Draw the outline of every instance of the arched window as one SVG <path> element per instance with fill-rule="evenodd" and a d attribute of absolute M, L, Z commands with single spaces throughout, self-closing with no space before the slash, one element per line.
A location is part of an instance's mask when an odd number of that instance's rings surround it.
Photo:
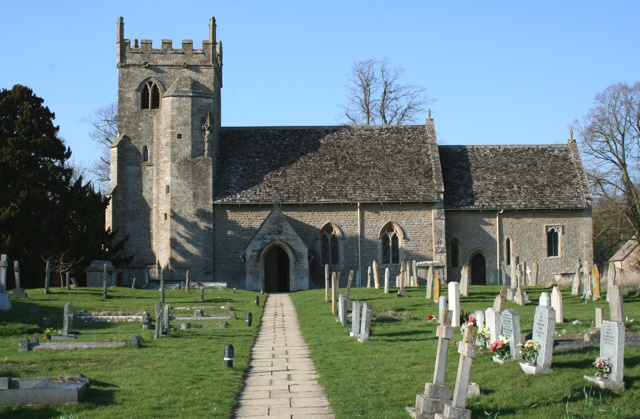
<path fill-rule="evenodd" d="M 148 148 L 147 146 L 143 146 L 142 153 L 143 162 L 148 162 L 149 160 L 149 153 Z"/>
<path fill-rule="evenodd" d="M 141 92 L 141 109 L 158 109 L 160 106 L 160 92 L 158 86 L 155 82 L 151 81 L 147 81 L 144 86 Z"/>
<path fill-rule="evenodd" d="M 337 233 L 337 229 L 331 225 L 327 225 L 322 229 L 320 237 L 321 247 L 321 253 L 322 265 L 328 264 L 331 265 L 335 265 L 339 264 L 339 242 Z"/>
<path fill-rule="evenodd" d="M 382 246 L 382 263 L 384 264 L 399 263 L 399 235 L 396 229 L 393 224 L 389 224 L 381 234 Z"/>
<path fill-rule="evenodd" d="M 546 235 L 547 237 L 547 257 L 555 257 L 559 256 L 559 227 L 547 227 Z"/>
<path fill-rule="evenodd" d="M 511 265 L 511 240 L 508 238 L 507 237 L 505 244 L 505 261 L 507 266 Z"/>
<path fill-rule="evenodd" d="M 451 251 L 450 255 L 451 263 L 451 267 L 456 268 L 458 267 L 459 253 L 459 244 L 458 239 L 455 238 L 451 240 L 451 246 L 450 244 Z"/>

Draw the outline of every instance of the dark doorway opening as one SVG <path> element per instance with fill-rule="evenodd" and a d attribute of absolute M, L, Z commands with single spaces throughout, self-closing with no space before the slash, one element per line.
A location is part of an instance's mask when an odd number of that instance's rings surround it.
<path fill-rule="evenodd" d="M 471 285 L 486 285 L 486 262 L 485 258 L 482 254 L 478 253 L 472 257 L 471 264 Z"/>
<path fill-rule="evenodd" d="M 289 292 L 290 288 L 289 258 L 285 250 L 279 246 L 275 246 L 267 252 L 264 261 L 265 283 L 265 292 Z"/>

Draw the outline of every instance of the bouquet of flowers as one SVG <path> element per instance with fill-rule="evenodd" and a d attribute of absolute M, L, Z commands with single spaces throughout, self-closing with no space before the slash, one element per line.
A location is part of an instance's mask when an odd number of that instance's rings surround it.
<path fill-rule="evenodd" d="M 52 335 L 56 334 L 59 332 L 52 328 L 48 328 L 44 330 L 45 341 L 46 340 L 50 340 Z"/>
<path fill-rule="evenodd" d="M 486 346 L 486 345 L 490 338 L 490 331 L 488 327 L 484 326 L 483 326 L 481 330 L 478 331 L 477 339 L 480 346 Z"/>
<path fill-rule="evenodd" d="M 611 361 L 607 358 L 596 358 L 592 365 L 596 368 L 595 376 L 600 377 L 607 378 L 611 371 L 612 365 Z"/>
<path fill-rule="evenodd" d="M 498 340 L 490 344 L 490 348 L 491 352 L 495 354 L 498 358 L 503 360 L 510 357 L 510 345 L 509 340 L 504 337 L 505 336 L 500 335 Z"/>
<path fill-rule="evenodd" d="M 435 315 L 433 314 L 429 314 L 427 321 L 430 322 L 436 321 L 437 319 Z"/>
<path fill-rule="evenodd" d="M 464 334 L 464 331 L 467 326 L 473 326 L 477 327 L 476 320 L 474 316 L 473 315 L 469 315 L 466 322 L 463 322 L 463 323 L 460 330 L 461 330 L 461 333 Z M 462 320 L 464 320 L 464 316 L 462 316 Z"/>
<path fill-rule="evenodd" d="M 528 340 L 523 344 L 521 343 L 517 345 L 520 349 L 520 353 L 525 361 L 532 364 L 535 364 L 537 359 L 538 353 L 541 345 L 537 342 L 532 340 Z"/>

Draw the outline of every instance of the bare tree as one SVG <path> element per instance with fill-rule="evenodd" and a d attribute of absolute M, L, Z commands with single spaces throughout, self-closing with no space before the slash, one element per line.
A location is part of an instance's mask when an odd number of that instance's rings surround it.
<path fill-rule="evenodd" d="M 87 122 L 93 127 L 88 136 L 98 145 L 100 151 L 100 155 L 98 159 L 89 170 L 94 179 L 97 188 L 103 192 L 108 188 L 110 180 L 110 147 L 115 140 L 118 134 L 118 130 L 117 121 L 118 117 L 117 110 L 117 103 L 114 102 L 106 106 L 98 109 L 82 121 Z"/>
<path fill-rule="evenodd" d="M 84 257 L 72 259 L 68 257 L 69 250 L 57 253 L 48 258 L 41 257 L 44 262 L 50 262 L 51 270 L 58 273 L 60 279 L 61 287 L 65 287 L 64 283 L 63 274 L 73 267 L 77 265 L 81 262 Z"/>
<path fill-rule="evenodd" d="M 640 173 L 640 81 L 632 85 L 621 83 L 611 85 L 596 95 L 593 106 L 581 121 L 575 120 L 573 126 L 581 138 L 582 149 L 588 168 L 588 175 L 596 197 L 607 203 L 625 217 L 635 234 L 640 238 L 640 198 L 637 187 Z"/>
<path fill-rule="evenodd" d="M 400 125 L 415 122 L 418 115 L 424 112 L 427 104 L 434 101 L 426 97 L 426 89 L 421 86 L 403 83 L 402 78 L 405 71 L 400 67 L 391 67 L 387 59 L 377 60 L 369 59 L 352 64 L 348 85 L 347 103 L 344 107 L 344 115 L 352 125 Z"/>

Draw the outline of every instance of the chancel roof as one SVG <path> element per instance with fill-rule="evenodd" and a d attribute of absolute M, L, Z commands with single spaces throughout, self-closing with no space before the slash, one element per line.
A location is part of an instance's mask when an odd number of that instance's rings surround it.
<path fill-rule="evenodd" d="M 357 126 L 222 128 L 219 135 L 214 196 L 214 203 L 273 203 L 275 199 L 282 203 L 383 202 L 436 202 L 442 189 L 441 171 L 433 122 L 429 120 L 426 125 L 412 126 Z"/>
<path fill-rule="evenodd" d="M 480 146 L 439 146 L 439 153 L 443 172 L 445 209 L 574 209 L 587 208 L 592 197 L 577 148 L 574 143 L 565 145 Z"/>

